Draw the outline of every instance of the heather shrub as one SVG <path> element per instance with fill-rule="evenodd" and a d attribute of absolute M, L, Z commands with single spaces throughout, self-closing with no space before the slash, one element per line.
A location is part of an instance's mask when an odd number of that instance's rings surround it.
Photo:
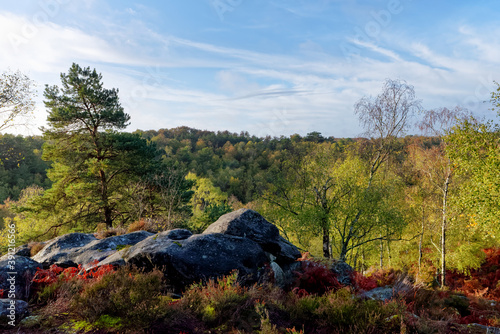
<path fill-rule="evenodd" d="M 157 232 L 154 226 L 154 222 L 150 219 L 145 219 L 143 218 L 130 224 L 127 229 L 127 233 L 129 233 L 142 230 L 150 232 Z"/>
<path fill-rule="evenodd" d="M 407 276 L 403 272 L 399 270 L 395 270 L 394 268 L 391 268 L 387 269 L 380 269 L 375 271 L 368 275 L 366 276 L 369 278 L 375 281 L 378 287 L 388 286 L 389 285 L 393 285 L 400 277 L 401 276 Z"/>
<path fill-rule="evenodd" d="M 140 220 L 134 222 L 130 224 L 127 228 L 127 233 L 129 233 L 137 231 L 144 230 L 146 225 L 146 221 L 144 219 L 140 219 Z"/>
<path fill-rule="evenodd" d="M 289 294 L 290 298 L 285 305 L 285 309 L 290 315 L 291 323 L 287 328 L 304 328 L 306 333 L 315 331 L 323 333 L 372 333 L 399 332 L 401 325 L 401 319 L 404 309 L 395 301 L 387 303 L 371 300 L 362 300 L 355 297 L 351 288 L 347 287 L 335 291 L 331 291 L 322 296 L 315 295 L 301 296 L 294 294 Z M 392 316 L 397 316 L 397 320 L 391 319 Z"/>
<path fill-rule="evenodd" d="M 327 266 L 319 262 L 315 262 L 308 260 L 301 261 L 301 270 L 295 273 L 296 275 L 296 279 L 292 288 L 297 293 L 301 295 L 314 294 L 321 295 L 331 290 L 337 290 L 343 286 L 338 281 L 334 272 L 330 270 Z"/>
<path fill-rule="evenodd" d="M 390 332 L 399 331 L 401 324 L 401 317 L 397 322 L 397 318 L 402 316 L 403 312 L 402 308 L 396 301 L 386 302 L 371 300 L 360 300 L 352 297 L 352 292 L 347 287 L 336 292 L 332 292 L 324 297 L 323 301 L 317 311 L 318 322 L 318 326 L 334 329 L 340 333 L 353 333 Z"/>
<path fill-rule="evenodd" d="M 144 327 L 150 322 L 162 316 L 170 300 L 162 298 L 160 294 L 164 288 L 163 274 L 158 270 L 147 273 L 142 273 L 136 270 L 128 268 L 122 268 L 117 271 L 104 276 L 101 279 L 89 282 L 84 285 L 81 292 L 73 296 L 71 304 L 71 310 L 84 320 L 94 323 L 97 326 L 104 321 L 102 317 L 104 314 L 112 318 L 108 319 L 120 319 L 120 326 L 123 325 L 135 327 Z"/>
<path fill-rule="evenodd" d="M 120 226 L 117 227 L 107 228 L 107 225 L 105 223 L 102 223 L 98 224 L 96 229 L 96 233 L 94 233 L 94 236 L 99 239 L 104 239 L 113 236 L 123 235 L 127 233 L 127 231 L 124 227 Z"/>
<path fill-rule="evenodd" d="M 370 277 L 367 277 L 360 273 L 354 270 L 351 276 L 351 281 L 353 288 L 357 291 L 368 291 L 373 289 L 377 287 L 377 282 L 374 278 Z"/>
<path fill-rule="evenodd" d="M 252 320 L 258 317 L 254 309 L 254 303 L 249 294 L 248 289 L 239 285 L 237 281 L 237 271 L 231 274 L 217 279 L 212 279 L 205 283 L 201 283 L 193 284 L 185 293 L 182 299 L 179 301 L 178 306 L 182 308 L 187 309 L 209 326 L 228 329 L 242 327 L 246 328 L 253 327 Z"/>
<path fill-rule="evenodd" d="M 45 243 L 41 242 L 31 242 L 27 244 L 30 250 L 30 253 L 31 257 L 35 256 L 37 253 L 45 247 Z"/>

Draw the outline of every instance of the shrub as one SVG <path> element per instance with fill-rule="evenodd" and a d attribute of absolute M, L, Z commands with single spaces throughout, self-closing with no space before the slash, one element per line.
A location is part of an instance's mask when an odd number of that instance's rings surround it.
<path fill-rule="evenodd" d="M 53 299 L 57 296 L 58 290 L 62 287 L 64 282 L 81 280 L 83 281 L 96 280 L 101 278 L 107 274 L 114 271 L 114 267 L 111 265 L 106 265 L 98 267 L 95 267 L 89 270 L 83 270 L 81 264 L 77 267 L 69 267 L 64 269 L 54 264 L 49 267 L 49 269 L 45 269 L 38 268 L 32 280 L 31 293 L 35 298 L 38 303 L 45 304 L 51 299 Z"/>
<path fill-rule="evenodd" d="M 134 222 L 129 225 L 127 229 L 127 233 L 129 233 L 142 230 L 146 230 L 146 222 L 144 219 L 140 219 L 140 220 Z"/>
<path fill-rule="evenodd" d="M 31 242 L 27 244 L 30 250 L 30 253 L 31 257 L 35 256 L 37 253 L 45 247 L 45 243 L 41 242 Z"/>
<path fill-rule="evenodd" d="M 247 321 L 249 316 L 255 315 L 253 304 L 248 293 L 248 289 L 239 285 L 237 281 L 237 270 L 231 274 L 217 279 L 210 279 L 206 284 L 201 283 L 193 284 L 185 293 L 183 297 L 179 302 L 179 306 L 191 310 L 195 316 L 204 321 L 208 325 L 218 327 L 223 326 L 229 329 L 235 326 L 248 326 L 243 322 Z"/>
<path fill-rule="evenodd" d="M 389 268 L 391 269 L 381 269 L 377 270 L 369 275 L 367 276 L 374 280 L 375 280 L 378 287 L 382 287 L 390 285 L 393 285 L 398 278 L 399 276 L 404 275 L 400 270 L 396 270 L 393 268 Z"/>
<path fill-rule="evenodd" d="M 352 275 L 351 276 L 351 281 L 353 286 L 355 290 L 360 291 L 368 291 L 373 289 L 377 287 L 377 283 L 375 279 L 371 277 L 367 277 L 356 271 L 353 271 Z"/>
<path fill-rule="evenodd" d="M 312 294 L 316 294 L 321 295 L 331 290 L 337 290 L 343 286 L 338 282 L 336 274 L 325 265 L 317 262 L 309 261 L 301 261 L 301 271 L 296 273 L 296 279 L 292 290 L 301 295 Z"/>
<path fill-rule="evenodd" d="M 163 275 L 158 269 L 148 273 L 142 273 L 134 269 L 126 268 L 120 268 L 119 270 L 106 274 L 100 279 L 87 282 L 80 293 L 74 295 L 71 302 L 71 310 L 84 320 L 94 324 L 98 327 L 102 327 L 103 321 L 107 320 L 116 322 L 120 319 L 119 323 L 128 327 L 139 328 L 145 327 L 151 322 L 162 316 L 170 300 L 160 297 L 164 287 Z M 109 317 L 104 320 L 103 315 Z"/>
<path fill-rule="evenodd" d="M 101 223 L 97 225 L 96 232 L 94 235 L 96 238 L 101 239 L 107 238 L 113 236 L 123 235 L 127 233 L 127 230 L 121 226 L 111 228 L 107 228 L 106 224 L 105 223 Z"/>
<path fill-rule="evenodd" d="M 486 256 L 484 263 L 478 269 L 469 269 L 469 275 L 453 270 L 447 271 L 446 283 L 449 288 L 463 293 L 469 296 L 482 296 L 489 299 L 500 301 L 500 248 L 492 248 L 483 250 Z"/>
<path fill-rule="evenodd" d="M 145 219 L 143 218 L 130 224 L 127 229 L 127 233 L 129 233 L 142 230 L 155 233 L 159 231 L 158 230 L 156 224 L 157 220 L 149 219 L 151 218 Z"/>

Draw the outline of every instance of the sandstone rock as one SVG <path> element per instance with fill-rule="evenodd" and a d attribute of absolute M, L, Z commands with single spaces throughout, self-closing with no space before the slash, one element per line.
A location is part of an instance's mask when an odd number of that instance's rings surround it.
<path fill-rule="evenodd" d="M 275 262 L 271 262 L 270 265 L 274 278 L 274 284 L 279 287 L 281 288 L 285 288 L 287 284 L 285 273 L 281 267 Z"/>
<path fill-rule="evenodd" d="M 0 258 L 0 289 L 3 289 L 7 296 L 13 290 L 15 295 L 14 299 L 28 300 L 29 296 L 29 291 L 32 279 L 36 272 L 38 267 L 42 268 L 41 264 L 27 257 L 15 255 L 5 255 Z"/>
<path fill-rule="evenodd" d="M 247 209 L 241 209 L 224 215 L 206 229 L 202 234 L 219 233 L 236 236 L 250 239 L 260 244 L 263 249 L 277 257 L 276 262 L 281 265 L 294 261 L 301 256 L 300 251 L 293 245 L 280 236 L 278 228 L 274 225 L 270 223 L 263 217 L 255 211 Z"/>
<path fill-rule="evenodd" d="M 193 235 L 192 232 L 186 229 L 174 229 L 172 230 L 166 231 L 167 233 L 166 234 L 167 238 L 171 239 L 172 240 L 183 240 L 188 238 L 192 236 Z"/>
<path fill-rule="evenodd" d="M 225 214 L 207 228 L 203 233 L 204 234 L 219 233 L 246 238 L 250 239 L 260 244 L 264 250 L 276 255 L 281 250 L 278 242 L 280 241 L 278 228 L 274 225 L 270 223 L 263 217 L 255 211 L 243 208 L 233 212 Z"/>
<path fill-rule="evenodd" d="M 28 303 L 22 300 L 0 299 L 0 325 L 8 325 L 12 320 L 16 325 L 28 312 Z"/>
<path fill-rule="evenodd" d="M 40 263 L 46 268 L 53 264 L 56 264 L 62 267 L 70 267 L 79 265 L 74 260 L 77 255 L 79 250 L 91 242 L 98 239 L 93 234 L 75 233 L 71 233 L 56 238 L 48 242 L 46 246 L 33 257 L 34 260 Z"/>
<path fill-rule="evenodd" d="M 152 235 L 154 234 L 146 231 L 145 231 L 138 231 L 123 235 L 115 236 L 93 241 L 80 249 L 75 253 L 74 262 L 82 265 L 85 269 L 97 262 L 99 262 L 116 253 L 125 247 L 134 245 Z"/>
<path fill-rule="evenodd" d="M 474 331 L 471 333 L 475 333 L 494 334 L 500 334 L 500 328 L 496 327 L 487 326 L 475 323 L 473 323 L 467 325 L 467 328 Z"/>
<path fill-rule="evenodd" d="M 280 245 L 280 250 L 281 251 L 276 254 L 276 262 L 280 264 L 281 265 L 294 262 L 299 258 L 302 256 L 301 253 L 297 247 L 282 237 L 280 235 L 278 243 L 279 247 Z"/>
<path fill-rule="evenodd" d="M 125 247 L 133 245 L 154 234 L 144 231 L 137 231 L 128 234 L 110 237 L 103 239 L 97 239 L 91 234 L 73 233 L 59 237 L 51 241 L 37 254 L 32 258 L 42 263 L 44 267 L 48 267 L 54 263 L 62 267 L 78 266 L 80 264 L 85 268 L 89 267 L 95 262 L 99 262 L 112 255 Z"/>
<path fill-rule="evenodd" d="M 387 287 L 378 287 L 374 289 L 367 291 L 361 293 L 359 297 L 362 298 L 370 299 L 374 300 L 385 301 L 389 300 L 393 298 L 393 288 L 389 286 L 385 286 Z"/>
<path fill-rule="evenodd" d="M 26 257 L 30 257 L 31 256 L 30 252 L 31 250 L 27 243 L 23 245 L 16 247 L 16 250 L 14 254 L 17 255 Z"/>
<path fill-rule="evenodd" d="M 104 265 L 122 266 L 126 265 L 126 263 L 124 259 L 124 255 L 129 250 L 127 249 L 123 249 L 117 252 L 116 252 L 102 260 L 98 263 L 95 266 L 98 267 Z M 94 266 L 92 266 L 86 268 L 86 269 L 90 269 Z"/>
<path fill-rule="evenodd" d="M 157 267 L 163 270 L 171 282 L 183 286 L 201 280 L 205 281 L 209 279 L 229 274 L 233 270 L 238 270 L 240 281 L 244 284 L 257 281 L 260 267 L 261 269 L 267 261 L 267 257 L 258 243 L 249 239 L 219 233 L 195 235 L 183 240 L 173 240 L 168 237 L 169 230 L 144 240 L 129 249 L 124 256 L 126 262 L 137 266 L 150 268 Z"/>
<path fill-rule="evenodd" d="M 350 285 L 351 283 L 351 275 L 353 274 L 354 270 L 350 265 L 342 261 L 336 261 L 331 265 L 330 270 L 332 270 L 336 275 L 337 273 L 337 280 L 343 285 Z"/>

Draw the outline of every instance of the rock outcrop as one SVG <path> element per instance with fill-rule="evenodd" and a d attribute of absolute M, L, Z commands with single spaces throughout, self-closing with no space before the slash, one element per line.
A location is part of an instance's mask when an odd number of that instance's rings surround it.
<path fill-rule="evenodd" d="M 281 237 L 278 229 L 253 210 L 242 209 L 222 216 L 201 234 L 193 235 L 190 231 L 183 229 L 178 229 L 161 232 L 150 236 L 130 247 L 110 255 L 96 265 L 112 264 L 117 265 L 131 264 L 141 268 L 150 269 L 154 267 L 160 268 L 174 285 L 181 286 L 194 282 L 226 275 L 236 269 L 239 273 L 240 282 L 248 283 L 255 282 L 259 280 L 265 267 L 273 272 L 273 277 L 283 285 L 290 281 L 293 274 L 289 272 L 290 264 L 302 255 L 300 251 L 293 245 Z"/>
<path fill-rule="evenodd" d="M 266 251 L 274 255 L 280 252 L 280 237 L 278 228 L 274 225 L 270 223 L 263 217 L 255 211 L 247 209 L 239 209 L 239 210 L 223 215 L 206 229 L 202 234 L 209 234 L 218 233 L 240 237 L 247 238 L 256 242 Z"/>
<path fill-rule="evenodd" d="M 301 255 L 297 247 L 282 238 L 277 227 L 267 221 L 258 213 L 252 210 L 242 209 L 222 216 L 202 233 L 194 235 L 187 229 L 176 229 L 153 234 L 145 230 L 98 240 L 93 234 L 72 233 L 47 241 L 44 247 L 32 258 L 15 255 L 16 270 L 16 299 L 27 299 L 31 281 L 38 267 L 45 269 L 55 264 L 61 267 L 75 267 L 81 264 L 84 269 L 105 264 L 120 265 L 128 264 L 147 269 L 158 268 L 163 271 L 173 286 L 181 288 L 193 282 L 214 278 L 229 274 L 234 270 L 238 270 L 238 278 L 241 283 L 246 284 L 261 281 L 266 278 L 271 278 L 279 285 L 283 287 L 290 284 L 298 267 L 295 262 Z M 0 271 L 0 289 L 8 290 L 7 273 Z M 5 257 L 0 259 L 0 269 L 7 268 L 7 263 L 3 263 Z M 27 254 L 29 247 L 21 248 L 22 254 Z"/>
<path fill-rule="evenodd" d="M 29 292 L 32 280 L 36 272 L 38 267 L 42 267 L 39 263 L 27 257 L 15 255 L 5 255 L 0 258 L 0 289 L 4 290 L 4 296 L 15 295 L 11 299 L 27 300 L 29 297 Z"/>
<path fill-rule="evenodd" d="M 40 250 L 32 259 L 42 264 L 46 268 L 53 264 L 63 267 L 70 267 L 79 265 L 74 261 L 80 249 L 93 241 L 98 240 L 93 234 L 75 233 L 71 233 L 56 238 L 47 243 L 45 247 Z"/>
<path fill-rule="evenodd" d="M 170 231 L 165 231 L 144 240 L 127 250 L 123 255 L 124 262 L 144 268 L 157 267 L 164 271 L 167 277 L 175 286 L 181 286 L 198 281 L 217 277 L 228 274 L 233 270 L 238 270 L 240 279 L 245 282 L 256 282 L 258 278 L 258 272 L 268 260 L 267 256 L 258 243 L 250 239 L 217 233 L 193 235 L 186 239 L 176 240 L 169 238 Z"/>
<path fill-rule="evenodd" d="M 22 300 L 4 299 L 0 299 L 0 325 L 7 325 L 11 326 L 18 323 L 28 312 L 28 303 Z"/>
<path fill-rule="evenodd" d="M 32 259 L 40 263 L 46 268 L 53 264 L 63 267 L 68 267 L 81 265 L 85 268 L 93 264 L 101 261 L 117 252 L 123 248 L 137 243 L 152 235 L 152 233 L 144 231 L 139 231 L 123 235 L 110 237 L 98 240 L 93 234 L 73 233 L 59 237 L 51 241 L 38 253 Z"/>

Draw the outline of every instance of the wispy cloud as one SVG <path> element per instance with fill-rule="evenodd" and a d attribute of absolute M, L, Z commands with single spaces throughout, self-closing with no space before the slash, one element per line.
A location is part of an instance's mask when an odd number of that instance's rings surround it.
<path fill-rule="evenodd" d="M 323 25 L 331 23 L 327 19 L 332 7 L 339 8 L 336 17 L 355 14 L 360 7 L 355 3 L 346 4 L 340 1 L 300 2 L 293 5 L 275 0 L 271 4 L 287 22 L 260 21 L 255 18 L 232 25 L 221 23 L 215 14 L 212 23 L 203 25 L 193 22 L 192 30 L 176 34 L 147 22 L 154 8 L 130 5 L 112 6 L 107 2 L 106 16 L 94 10 L 90 27 L 80 20 L 74 24 L 52 21 L 35 24 L 36 31 L 28 37 L 23 30 L 34 23 L 30 17 L 0 11 L 0 63 L 26 71 L 42 83 L 57 84 L 60 72 L 65 72 L 72 62 L 95 67 L 104 74 L 105 84 L 120 89 L 121 101 L 132 118 L 132 127 L 145 129 L 183 125 L 210 129 L 247 130 L 260 135 L 275 135 L 321 131 L 324 135 L 357 136 L 362 132 L 352 111 L 354 103 L 364 95 L 377 95 L 385 78 L 400 78 L 415 86 L 418 97 L 423 99 L 426 107 L 450 106 L 455 104 L 485 110 L 484 102 L 491 87 L 492 73 L 499 73 L 500 40 L 497 29 L 484 34 L 484 30 L 466 25 L 449 25 L 446 32 L 457 37 L 440 46 L 433 37 L 415 39 L 404 30 L 397 31 L 387 26 L 376 40 L 349 39 L 329 27 L 307 32 L 295 29 L 292 23 L 301 22 L 301 30 L 315 18 Z M 346 41 L 363 52 L 349 62 L 336 45 Z M 268 39 L 264 32 L 274 26 L 291 33 L 281 36 L 286 42 Z M 251 33 L 264 34 L 258 48 L 245 39 L 254 37 Z M 252 2 L 245 2 L 228 15 L 239 15 L 238 11 L 251 10 Z M 72 10 L 96 7 L 98 3 L 90 0 L 85 4 L 72 6 Z M 230 38 L 223 38 L 232 29 L 240 29 Z M 371 6 L 365 3 L 362 8 L 369 16 Z M 17 44 L 12 42 L 12 35 L 21 37 Z M 385 11 L 387 4 L 381 0 L 380 5 Z M 38 108 L 40 115 L 45 114 L 43 107 Z M 275 48 L 272 43 L 284 43 Z"/>

